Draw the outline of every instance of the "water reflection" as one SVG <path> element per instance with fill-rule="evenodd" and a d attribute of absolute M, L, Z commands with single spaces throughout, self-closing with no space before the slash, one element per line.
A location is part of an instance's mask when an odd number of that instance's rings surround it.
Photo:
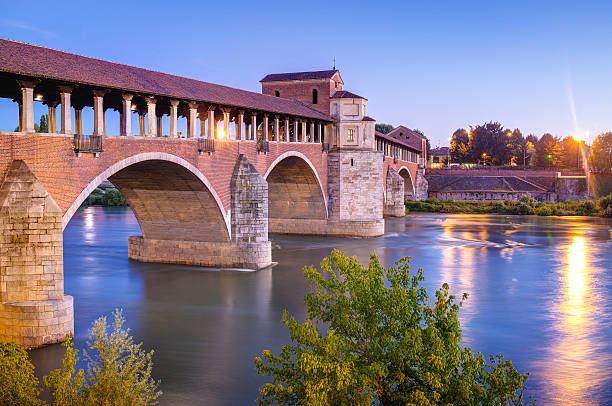
<path fill-rule="evenodd" d="M 365 239 L 272 235 L 274 260 L 280 265 L 262 272 L 212 272 L 199 268 L 134 262 L 127 259 L 127 236 L 139 234 L 137 221 L 129 209 L 105 209 L 97 207 L 78 211 L 64 232 L 65 291 L 75 297 L 76 347 L 83 348 L 91 322 L 101 314 L 109 314 L 116 307 L 123 308 L 133 335 L 147 347 L 155 349 L 154 376 L 162 380 L 163 404 L 222 404 L 237 405 L 252 404 L 262 380 L 253 373 L 253 358 L 267 348 L 277 353 L 290 337 L 279 321 L 284 308 L 301 320 L 306 318 L 303 297 L 307 289 L 301 270 L 304 265 L 316 264 L 335 247 L 366 262 L 371 251 L 376 251 L 384 264 L 389 265 L 403 256 L 413 256 L 413 268 L 423 267 L 426 279 L 425 284 L 430 293 L 448 281 L 452 294 L 470 293 L 461 315 L 464 343 L 484 353 L 504 353 L 519 370 L 532 372 L 527 386 L 540 404 L 612 404 L 612 221 L 601 219 L 518 217 L 509 216 L 421 215 L 386 220 L 386 234 L 381 238 Z M 59 345 L 31 352 L 39 375 L 59 366 L 62 351 Z"/>
<path fill-rule="evenodd" d="M 593 404 L 601 402 L 602 386 L 610 381 L 611 357 L 607 342 L 601 330 L 604 326 L 598 323 L 598 319 L 604 313 L 609 313 L 609 309 L 602 308 L 606 303 L 600 295 L 602 292 L 596 287 L 598 274 L 601 270 L 593 265 L 591 248 L 583 234 L 585 230 L 577 229 L 560 251 L 564 254 L 559 275 L 560 295 L 552 310 L 554 339 L 550 349 L 544 378 L 550 386 L 548 390 L 555 401 L 567 404 Z"/>

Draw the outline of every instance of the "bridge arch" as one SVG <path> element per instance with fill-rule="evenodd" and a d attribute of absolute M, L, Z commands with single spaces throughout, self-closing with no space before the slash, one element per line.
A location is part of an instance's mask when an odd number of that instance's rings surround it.
<path fill-rule="evenodd" d="M 134 155 L 114 163 L 89 182 L 63 216 L 63 227 L 65 227 L 83 202 L 101 182 L 108 178 L 125 197 L 139 222 L 144 237 L 163 239 L 159 237 L 173 229 L 175 234 L 169 237 L 173 239 L 199 240 L 203 237 L 215 236 L 220 241 L 229 241 L 231 235 L 230 218 L 219 196 L 209 181 L 194 165 L 183 159 L 171 154 L 160 152 L 148 152 Z M 202 227 L 202 220 L 208 221 L 208 227 Z"/>
<path fill-rule="evenodd" d="M 328 218 L 327 205 L 327 198 L 317 170 L 308 157 L 297 151 L 288 151 L 277 157 L 269 167 L 264 176 L 268 183 L 269 219 L 293 219 L 324 220 Z"/>
<path fill-rule="evenodd" d="M 402 177 L 404 181 L 404 200 L 413 200 L 415 195 L 415 190 L 414 181 L 411 173 L 409 169 L 405 166 L 401 166 L 398 172 Z"/>

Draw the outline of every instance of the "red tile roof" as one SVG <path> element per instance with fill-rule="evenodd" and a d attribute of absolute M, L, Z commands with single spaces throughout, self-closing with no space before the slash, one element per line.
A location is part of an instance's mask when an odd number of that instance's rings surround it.
<path fill-rule="evenodd" d="M 422 142 L 423 136 L 416 132 L 404 126 L 400 126 L 386 134 L 381 133 L 377 131 L 375 133 L 376 136 L 392 142 L 396 144 L 402 145 L 422 153 Z"/>
<path fill-rule="evenodd" d="M 360 96 L 348 91 L 340 90 L 342 91 L 337 91 L 330 97 L 333 98 L 358 98 L 367 100 L 367 99 L 361 96 Z"/>
<path fill-rule="evenodd" d="M 361 120 L 364 121 L 376 121 L 376 120 L 368 116 L 363 116 L 365 117 Z"/>
<path fill-rule="evenodd" d="M 261 82 L 283 81 L 298 80 L 321 79 L 331 79 L 339 70 L 325 70 L 323 71 L 299 72 L 285 73 L 269 74 L 259 81 Z"/>
<path fill-rule="evenodd" d="M 271 112 L 331 121 L 331 117 L 299 101 L 280 98 L 197 80 L 78 55 L 48 48 L 0 38 L 0 72 L 88 85 L 103 88 L 118 89 L 123 91 L 162 96 L 189 101 L 198 101 L 210 103 Z"/>

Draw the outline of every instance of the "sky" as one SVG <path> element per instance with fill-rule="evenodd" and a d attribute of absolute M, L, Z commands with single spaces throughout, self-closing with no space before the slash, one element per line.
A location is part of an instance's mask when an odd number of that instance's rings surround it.
<path fill-rule="evenodd" d="M 75 53 L 259 92 L 259 80 L 269 73 L 331 69 L 335 59 L 346 89 L 368 98 L 367 113 L 379 122 L 421 129 L 430 139 L 432 146 L 448 145 L 448 139 L 456 129 L 496 120 L 506 127 L 541 136 L 545 131 L 561 137 L 577 134 L 586 135 L 591 142 L 598 133 L 612 130 L 612 2 L 582 1 L 396 1 L 252 2 L 124 1 L 43 3 L 0 0 L 0 37 L 46 46 Z M 0 130 L 12 130 L 17 124 L 17 108 L 7 99 L 0 101 Z"/>

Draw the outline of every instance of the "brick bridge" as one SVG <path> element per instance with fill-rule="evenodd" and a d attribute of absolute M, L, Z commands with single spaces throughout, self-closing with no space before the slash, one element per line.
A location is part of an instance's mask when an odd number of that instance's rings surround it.
<path fill-rule="evenodd" d="M 325 102 L 333 115 L 300 101 L 259 94 L 0 39 L 0 97 L 12 98 L 19 107 L 19 132 L 0 132 L 0 334 L 0 340 L 13 340 L 30 348 L 61 341 L 73 330 L 73 298 L 63 293 L 63 229 L 89 194 L 106 178 L 112 182 L 127 200 L 139 223 L 142 235 L 129 237 L 129 258 L 141 261 L 259 269 L 270 265 L 272 260 L 268 233 L 335 235 L 369 237 L 381 235 L 384 230 L 383 214 L 403 216 L 404 182 L 407 194 L 414 194 L 417 165 L 377 150 L 373 120 L 365 115 L 366 99 L 348 92 L 336 91 Z M 48 105 L 49 133 L 34 132 L 34 101 Z M 119 111 L 120 135 L 106 135 L 107 112 Z M 93 108 L 93 132 L 84 136 L 81 110 Z M 187 137 L 177 132 L 180 117 L 187 119 Z M 131 115 L 138 114 L 138 135 L 131 135 Z M 56 122 L 56 108 L 61 108 L 60 130 Z M 163 116 L 169 120 L 169 132 L 163 128 Z"/>

